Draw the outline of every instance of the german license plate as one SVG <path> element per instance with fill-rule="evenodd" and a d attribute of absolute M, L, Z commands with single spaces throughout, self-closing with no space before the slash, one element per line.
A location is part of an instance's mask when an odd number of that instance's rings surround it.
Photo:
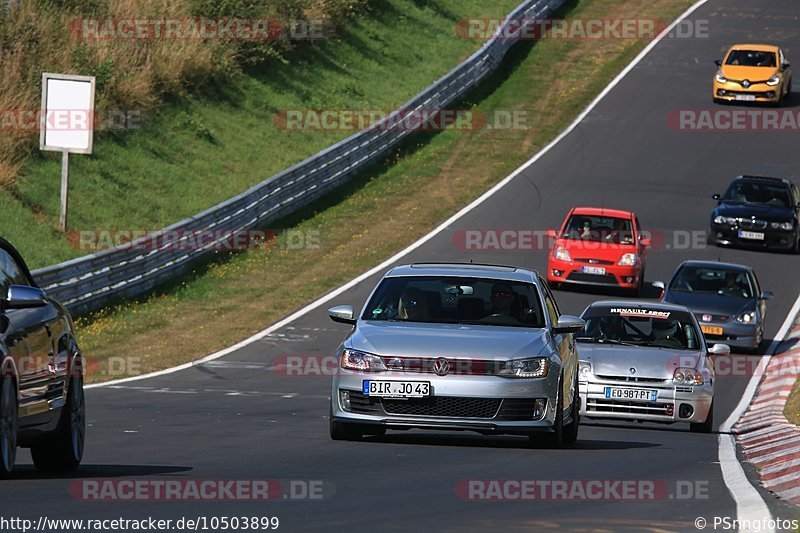
<path fill-rule="evenodd" d="M 704 334 L 717 335 L 723 335 L 723 328 L 719 326 L 701 325 L 701 330 Z"/>
<path fill-rule="evenodd" d="M 587 266 L 583 266 L 582 268 L 582 272 L 588 274 L 603 275 L 606 273 L 606 269 L 603 267 Z"/>
<path fill-rule="evenodd" d="M 412 398 L 426 397 L 430 396 L 430 382 L 414 381 L 393 381 L 363 380 L 363 394 L 368 396 L 379 397 Z"/>
<path fill-rule="evenodd" d="M 756 240 L 764 240 L 765 236 L 764 232 L 756 232 L 739 230 L 738 234 L 739 238 L 745 239 Z"/>
<path fill-rule="evenodd" d="M 635 389 L 631 388 L 605 387 L 605 397 L 609 399 L 630 400 L 634 400 L 656 402 L 658 398 L 658 390 Z"/>
<path fill-rule="evenodd" d="M 755 101 L 757 96 L 753 95 L 744 95 L 740 94 L 735 96 L 735 100 L 740 101 Z"/>

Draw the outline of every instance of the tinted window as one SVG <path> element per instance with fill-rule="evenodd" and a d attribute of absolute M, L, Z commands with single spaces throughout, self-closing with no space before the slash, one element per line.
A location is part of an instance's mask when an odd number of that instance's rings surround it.
<path fill-rule="evenodd" d="M 670 291 L 713 294 L 741 298 L 753 298 L 756 289 L 752 286 L 750 277 L 746 271 L 732 270 L 723 268 L 707 267 L 683 266 L 678 272 L 669 287 Z"/>
<path fill-rule="evenodd" d="M 749 180 L 737 180 L 731 184 L 724 196 L 723 200 L 729 202 L 764 205 L 782 208 L 788 208 L 791 204 L 789 190 L 786 185 L 761 182 Z"/>
<path fill-rule="evenodd" d="M 591 306 L 583 315 L 586 325 L 583 331 L 576 336 L 578 342 L 590 342 L 616 344 L 632 344 L 638 346 L 648 346 L 686 350 L 699 350 L 701 337 L 694 326 L 690 315 L 684 312 L 666 311 L 658 309 Z"/>
<path fill-rule="evenodd" d="M 0 249 L 0 297 L 6 298 L 8 293 L 8 287 L 12 285 L 28 285 L 29 283 L 22 269 L 11 256 L 4 250 Z"/>
<path fill-rule="evenodd" d="M 563 233 L 562 237 L 567 239 L 614 243 L 619 244 L 633 244 L 633 236 L 631 220 L 622 218 L 587 215 L 572 215 L 569 220 Z"/>
<path fill-rule="evenodd" d="M 543 310 L 534 284 L 479 278 L 431 277 L 384 278 L 370 300 L 361 318 L 365 320 L 484 324 L 525 327 L 544 327 Z"/>
<path fill-rule="evenodd" d="M 772 52 L 745 50 L 735 50 L 731 52 L 726 61 L 726 65 L 739 66 L 762 67 L 776 67 L 776 55 Z"/>

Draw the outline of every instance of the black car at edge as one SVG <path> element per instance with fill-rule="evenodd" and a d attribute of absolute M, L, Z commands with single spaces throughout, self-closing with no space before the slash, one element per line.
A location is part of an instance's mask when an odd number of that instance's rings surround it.
<path fill-rule="evenodd" d="M 719 245 L 728 245 L 795 252 L 800 252 L 800 192 L 795 184 L 786 179 L 745 175 L 736 177 L 729 186 L 724 195 L 714 194 L 712 198 L 718 201 L 717 207 L 711 212 L 709 242 Z"/>
<path fill-rule="evenodd" d="M 77 344 L 71 317 L 67 309 L 38 288 L 21 256 L 10 243 L 0 237 L 0 364 L 2 371 L 0 378 L 0 476 L 8 475 L 13 469 L 18 446 L 30 448 L 35 467 L 47 471 L 67 471 L 77 468 L 82 458 L 85 434 L 85 407 L 83 391 L 82 356 Z"/>

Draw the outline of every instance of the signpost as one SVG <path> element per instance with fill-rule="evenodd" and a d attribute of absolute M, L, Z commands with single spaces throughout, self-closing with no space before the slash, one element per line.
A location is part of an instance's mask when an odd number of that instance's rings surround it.
<path fill-rule="evenodd" d="M 40 151 L 60 151 L 62 155 L 60 225 L 61 232 L 65 232 L 67 224 L 67 207 L 69 164 L 69 153 L 92 154 L 94 119 L 95 78 L 88 76 L 42 73 L 42 98 L 40 122 Z"/>

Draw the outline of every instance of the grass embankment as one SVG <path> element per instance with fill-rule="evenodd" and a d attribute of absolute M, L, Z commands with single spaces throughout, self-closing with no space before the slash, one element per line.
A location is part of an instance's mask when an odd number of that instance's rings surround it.
<path fill-rule="evenodd" d="M 366 10 L 339 27 L 337 37 L 300 43 L 282 59 L 245 67 L 241 73 L 221 82 L 210 82 L 177 96 L 168 96 L 167 104 L 155 109 L 141 130 L 103 137 L 95 146 L 94 156 L 71 156 L 69 222 L 70 232 L 66 239 L 58 232 L 60 155 L 39 156 L 29 163 L 10 190 L 0 191 L 2 235 L 18 245 L 33 269 L 93 251 L 80 248 L 80 232 L 110 230 L 156 230 L 203 210 L 234 195 L 353 133 L 345 130 L 283 131 L 272 124 L 276 112 L 289 109 L 390 109 L 400 105 L 477 49 L 480 43 L 455 38 L 455 22 L 464 17 L 502 17 L 514 7 L 518 0 L 501 0 L 489 3 L 478 0 L 436 0 L 428 2 L 409 0 L 369 0 Z"/>
<path fill-rule="evenodd" d="M 303 232 L 319 231 L 319 248 L 296 250 L 275 246 L 267 250 L 235 256 L 198 270 L 194 275 L 142 302 L 130 303 L 79 321 L 80 342 L 98 370 L 90 379 L 101 380 L 124 376 L 126 372 L 104 373 L 104 363 L 110 356 L 134 358 L 137 372 L 147 372 L 188 361 L 237 342 L 281 318 L 305 302 L 341 284 L 402 249 L 498 181 L 556 136 L 647 43 L 643 40 L 543 40 L 534 46 L 529 43 L 514 47 L 501 70 L 485 82 L 466 104 L 488 115 L 492 110 L 527 111 L 530 129 L 449 130 L 433 135 L 420 135 L 390 158 L 321 202 L 281 222 L 280 226 Z M 586 0 L 559 16 L 606 19 L 611 17 L 671 19 L 691 4 L 691 0 L 667 0 L 656 3 L 645 0 Z M 421 40 L 408 50 L 413 54 L 434 48 Z M 393 74 L 390 85 L 404 83 L 402 72 Z M 294 134 L 286 134 L 283 142 L 291 142 Z"/>

